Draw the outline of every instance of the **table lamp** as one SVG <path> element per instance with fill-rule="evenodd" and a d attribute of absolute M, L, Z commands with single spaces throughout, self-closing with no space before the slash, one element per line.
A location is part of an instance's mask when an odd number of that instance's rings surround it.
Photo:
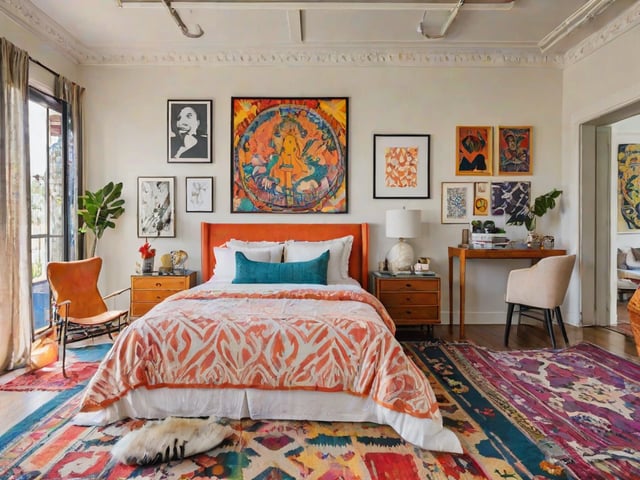
<path fill-rule="evenodd" d="M 386 258 L 389 269 L 392 273 L 406 272 L 410 272 L 411 268 L 414 263 L 414 254 L 413 247 L 404 240 L 407 238 L 414 238 L 419 236 L 420 232 L 421 210 L 408 210 L 404 209 L 386 210 L 386 237 L 399 239 L 398 243 L 392 246 L 387 254 Z"/>

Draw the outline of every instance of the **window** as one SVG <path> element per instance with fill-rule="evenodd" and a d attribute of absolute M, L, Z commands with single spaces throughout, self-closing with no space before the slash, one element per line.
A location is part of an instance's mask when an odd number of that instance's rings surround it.
<path fill-rule="evenodd" d="M 66 109 L 64 103 L 32 88 L 30 92 L 29 105 L 29 135 L 31 186 L 30 196 L 31 214 L 32 293 L 33 307 L 33 335 L 37 336 L 51 327 L 50 308 L 50 294 L 46 274 L 46 267 L 49 261 L 60 261 L 69 259 L 69 235 L 70 219 L 66 154 L 67 150 L 66 119 Z"/>

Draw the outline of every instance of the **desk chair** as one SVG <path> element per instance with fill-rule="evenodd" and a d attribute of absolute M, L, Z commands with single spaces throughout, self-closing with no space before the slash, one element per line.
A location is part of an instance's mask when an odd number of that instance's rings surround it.
<path fill-rule="evenodd" d="M 126 288 L 103 297 L 100 293 L 97 284 L 102 265 L 102 260 L 99 256 L 84 260 L 63 262 L 50 262 L 47 266 L 47 276 L 52 292 L 52 296 L 54 316 L 54 324 L 58 330 L 58 339 L 62 346 L 62 362 L 63 376 L 66 377 L 65 365 L 66 349 L 66 344 L 106 334 L 111 338 L 111 334 L 119 331 L 128 324 L 128 310 L 108 310 L 105 300 L 121 294 L 130 288 Z"/>
<path fill-rule="evenodd" d="M 556 342 L 552 323 L 554 315 L 560 327 L 566 345 L 568 345 L 568 339 L 562 317 L 560 307 L 564 300 L 575 261 L 576 255 L 563 255 L 544 258 L 530 268 L 512 270 L 509 275 L 507 284 L 506 299 L 508 306 L 504 340 L 504 345 L 508 346 L 509 335 L 514 307 L 519 304 L 519 315 L 523 315 L 538 319 L 541 318 L 528 314 L 529 309 L 543 310 L 544 315 L 543 319 L 551 339 L 552 347 L 556 349 Z"/>

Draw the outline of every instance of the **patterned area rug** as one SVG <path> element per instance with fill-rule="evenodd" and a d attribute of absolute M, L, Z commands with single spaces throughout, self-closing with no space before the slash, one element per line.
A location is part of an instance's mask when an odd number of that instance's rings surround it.
<path fill-rule="evenodd" d="M 0 437 L 0 478 L 93 479 L 156 478 L 161 479 L 183 479 L 200 478 L 246 480 L 299 479 L 385 479 L 392 480 L 521 478 L 640 479 L 640 365 L 612 355 L 592 345 L 582 344 L 560 351 L 551 350 L 495 352 L 465 344 L 404 343 L 406 349 L 430 378 L 438 396 L 446 424 L 461 440 L 466 453 L 459 455 L 423 451 L 405 442 L 389 427 L 372 424 L 241 420 L 229 422 L 236 433 L 215 449 L 180 462 L 160 464 L 154 467 L 133 467 L 112 463 L 109 453 L 112 445 L 126 433 L 141 426 L 142 421 L 130 420 L 99 428 L 77 427 L 70 422 L 79 404 L 83 384 L 59 393 L 54 400 Z"/>
<path fill-rule="evenodd" d="M 61 360 L 53 364 L 21 375 L 5 383 L 0 385 L 0 390 L 7 391 L 30 391 L 34 390 L 51 391 L 60 391 L 69 389 L 90 379 L 98 368 L 98 363 L 112 346 L 108 343 L 75 348 L 68 348 L 67 353 L 66 368 L 67 378 L 63 377 Z"/>

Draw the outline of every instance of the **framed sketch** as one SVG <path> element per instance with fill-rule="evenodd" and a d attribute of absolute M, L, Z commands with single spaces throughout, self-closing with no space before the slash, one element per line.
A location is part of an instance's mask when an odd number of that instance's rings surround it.
<path fill-rule="evenodd" d="M 617 217 L 618 233 L 638 233 L 640 230 L 640 183 L 638 180 L 640 177 L 640 142 L 629 141 L 617 144 L 617 153 L 618 175 L 617 185 L 618 213 Z"/>
<path fill-rule="evenodd" d="M 489 214 L 489 210 L 491 197 L 491 187 L 489 182 L 474 182 L 474 206 L 473 211 L 474 215 L 479 216 L 486 216 Z"/>
<path fill-rule="evenodd" d="M 185 193 L 186 197 L 186 212 L 213 212 L 213 196 L 214 190 L 213 177 L 186 177 L 185 181 L 186 183 Z"/>
<path fill-rule="evenodd" d="M 138 237 L 144 238 L 149 237 L 176 237 L 175 224 L 175 177 L 138 177 L 138 182 L 137 231 Z"/>
<path fill-rule="evenodd" d="M 450 224 L 469 223 L 473 212 L 474 186 L 474 182 L 462 182 L 458 183 L 442 182 L 441 219 L 441 223 L 446 224 Z"/>
<path fill-rule="evenodd" d="M 168 100 L 167 107 L 167 139 L 168 163 L 212 163 L 212 114 L 213 100 Z"/>
<path fill-rule="evenodd" d="M 430 198 L 430 134 L 374 134 L 373 142 L 374 158 L 374 175 L 373 198 L 409 198 L 426 199 Z"/>
<path fill-rule="evenodd" d="M 232 97 L 231 148 L 231 213 L 347 213 L 348 99 L 344 97 L 326 98 L 268 98 Z"/>
<path fill-rule="evenodd" d="M 456 175 L 492 175 L 492 151 L 493 129 L 491 126 L 458 126 L 456 129 Z"/>
<path fill-rule="evenodd" d="M 533 175 L 532 141 L 532 126 L 498 126 L 498 175 Z"/>
<path fill-rule="evenodd" d="M 509 215 L 530 205 L 530 196 L 531 182 L 512 181 L 508 182 L 491 182 L 491 215 Z"/>

